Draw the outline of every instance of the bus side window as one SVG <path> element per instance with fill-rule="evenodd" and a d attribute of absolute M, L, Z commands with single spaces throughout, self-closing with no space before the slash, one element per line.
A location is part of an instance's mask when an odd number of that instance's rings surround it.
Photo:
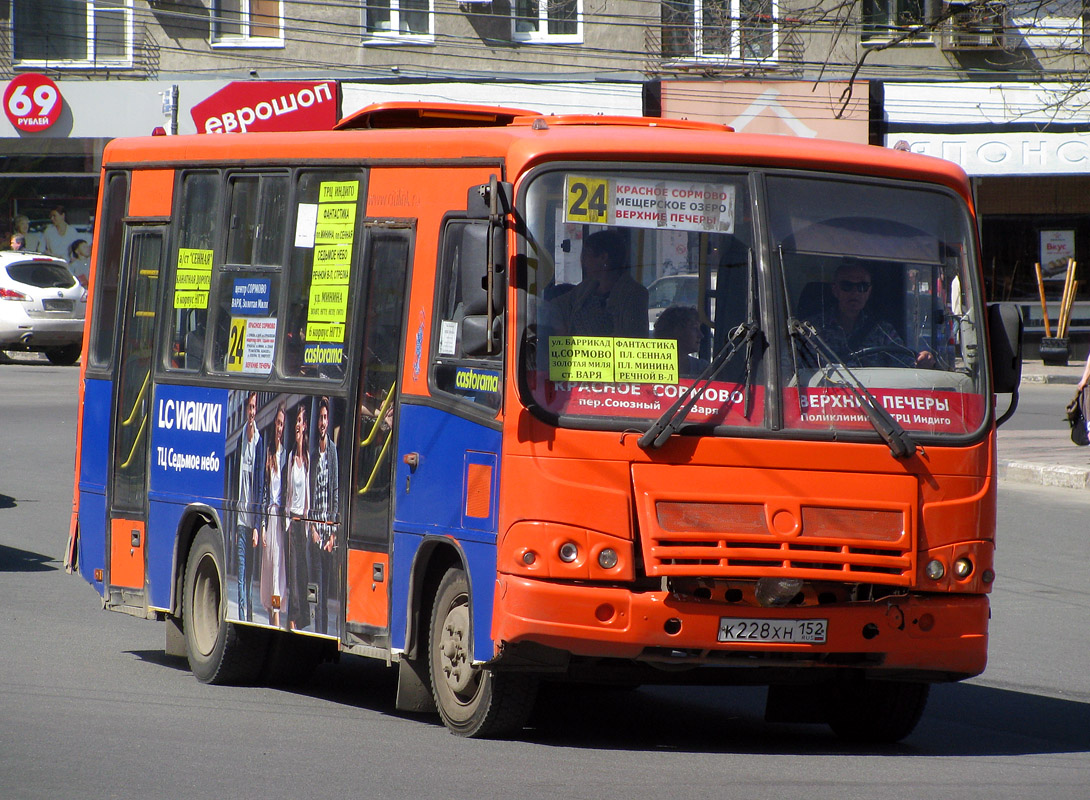
<path fill-rule="evenodd" d="M 260 174 L 238 173 L 229 177 L 228 224 L 225 261 L 216 288 L 216 319 L 212 358 L 213 369 L 230 373 L 268 374 L 272 368 L 278 323 L 279 290 L 288 226 L 288 200 L 290 181 L 288 174 Z"/>
<path fill-rule="evenodd" d="M 212 270 L 216 260 L 214 252 L 218 223 L 221 177 L 218 171 L 187 172 L 182 178 L 180 210 L 173 224 L 176 236 L 175 261 L 172 271 L 172 285 L 166 288 L 171 296 L 170 330 L 166 338 L 171 349 L 167 366 L 172 369 L 193 372 L 200 371 L 204 355 Z"/>
<path fill-rule="evenodd" d="M 96 299 L 93 305 L 92 333 L 88 353 L 91 368 L 108 367 L 112 360 L 120 281 L 120 273 L 124 236 L 123 219 L 127 213 L 129 184 L 128 173 L 115 171 L 108 174 L 106 187 L 103 192 L 103 213 L 99 233 L 98 264 L 96 272 Z"/>
<path fill-rule="evenodd" d="M 495 353 L 488 356 L 467 356 L 461 343 L 462 322 L 466 315 L 466 305 L 463 296 L 463 269 L 468 273 L 481 273 L 484 265 L 467 263 L 467 254 L 482 250 L 467 245 L 466 240 L 472 226 L 483 227 L 482 222 L 450 218 L 443 228 L 433 331 L 432 356 L 432 385 L 434 389 L 481 408 L 490 414 L 499 408 L 502 395 L 502 372 L 503 314 L 497 314 L 493 326 L 493 337 L 499 344 Z"/>
<path fill-rule="evenodd" d="M 281 344 L 279 359 L 281 373 L 286 376 L 313 378 L 339 382 L 343 379 L 351 348 L 352 309 L 351 288 L 359 282 L 359 256 L 366 196 L 365 172 L 357 170 L 307 170 L 299 173 L 293 209 L 287 214 L 291 253 L 285 286 L 287 326 L 278 334 Z"/>

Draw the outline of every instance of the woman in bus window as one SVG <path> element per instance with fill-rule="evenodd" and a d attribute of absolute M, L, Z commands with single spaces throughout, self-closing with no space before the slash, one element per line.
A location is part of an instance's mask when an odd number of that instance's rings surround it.
<path fill-rule="evenodd" d="M 272 440 L 267 450 L 265 469 L 264 494 L 262 506 L 265 512 L 262 529 L 263 558 L 261 563 L 260 586 L 261 601 L 267 612 L 270 624 L 279 627 L 280 623 L 280 611 L 285 599 L 285 580 L 286 574 L 283 556 L 285 541 L 285 519 L 283 502 L 287 483 L 284 479 L 286 475 L 287 457 L 284 446 L 284 434 L 286 423 L 286 410 L 282 399 L 277 408 L 273 425 Z M 274 605 L 273 597 L 280 598 Z"/>
<path fill-rule="evenodd" d="M 296 409 L 293 453 L 289 462 L 284 503 L 289 521 L 288 536 L 287 615 L 290 628 L 294 630 L 307 627 L 311 620 L 307 594 L 308 571 L 307 558 L 307 516 L 309 512 L 309 439 L 307 433 L 307 409 L 306 400 L 301 400 Z"/>

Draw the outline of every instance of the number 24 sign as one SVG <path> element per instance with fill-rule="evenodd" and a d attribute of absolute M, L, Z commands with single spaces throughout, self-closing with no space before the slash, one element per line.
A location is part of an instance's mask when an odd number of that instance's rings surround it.
<path fill-rule="evenodd" d="M 44 130 L 56 123 L 59 118 L 63 104 L 59 90 L 55 83 L 45 75 L 29 73 L 18 76 L 9 83 L 3 98 L 4 110 L 8 119 L 15 128 L 22 131 L 35 132 Z"/>

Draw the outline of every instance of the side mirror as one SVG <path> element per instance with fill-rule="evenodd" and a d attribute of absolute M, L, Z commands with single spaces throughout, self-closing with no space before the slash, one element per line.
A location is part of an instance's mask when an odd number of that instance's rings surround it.
<path fill-rule="evenodd" d="M 1021 378 L 1022 362 L 1023 322 L 1020 309 L 1015 305 L 1007 303 L 996 303 L 988 305 L 988 333 L 994 393 L 1011 394 L 1010 406 L 996 419 L 996 426 L 1002 425 L 1013 416 L 1018 404 L 1018 390 Z"/>
<path fill-rule="evenodd" d="M 1021 380 L 1022 362 L 1023 324 L 1021 312 L 1018 306 L 1010 303 L 993 303 L 988 306 L 988 331 L 993 382 L 993 392 L 998 393 L 1016 393 Z"/>

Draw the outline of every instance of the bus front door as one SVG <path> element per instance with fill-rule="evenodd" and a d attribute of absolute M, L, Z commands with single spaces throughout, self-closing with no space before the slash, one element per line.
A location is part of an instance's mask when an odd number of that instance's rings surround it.
<path fill-rule="evenodd" d="M 159 299 L 159 277 L 164 245 L 164 228 L 141 226 L 126 230 L 123 267 L 125 307 L 118 320 L 121 349 L 112 412 L 112 460 L 108 494 L 109 522 L 106 557 L 108 568 L 107 599 L 112 608 L 146 611 L 146 549 L 148 498 L 149 418 L 152 405 L 152 373 L 156 311 Z"/>
<path fill-rule="evenodd" d="M 389 647 L 390 615 L 390 551 L 391 547 L 393 456 L 396 451 L 397 378 L 401 369 L 404 309 L 412 244 L 412 228 L 378 225 L 368 227 L 360 312 L 362 317 L 360 378 L 358 385 L 347 576 L 346 630 L 348 643 L 384 650 Z"/>

